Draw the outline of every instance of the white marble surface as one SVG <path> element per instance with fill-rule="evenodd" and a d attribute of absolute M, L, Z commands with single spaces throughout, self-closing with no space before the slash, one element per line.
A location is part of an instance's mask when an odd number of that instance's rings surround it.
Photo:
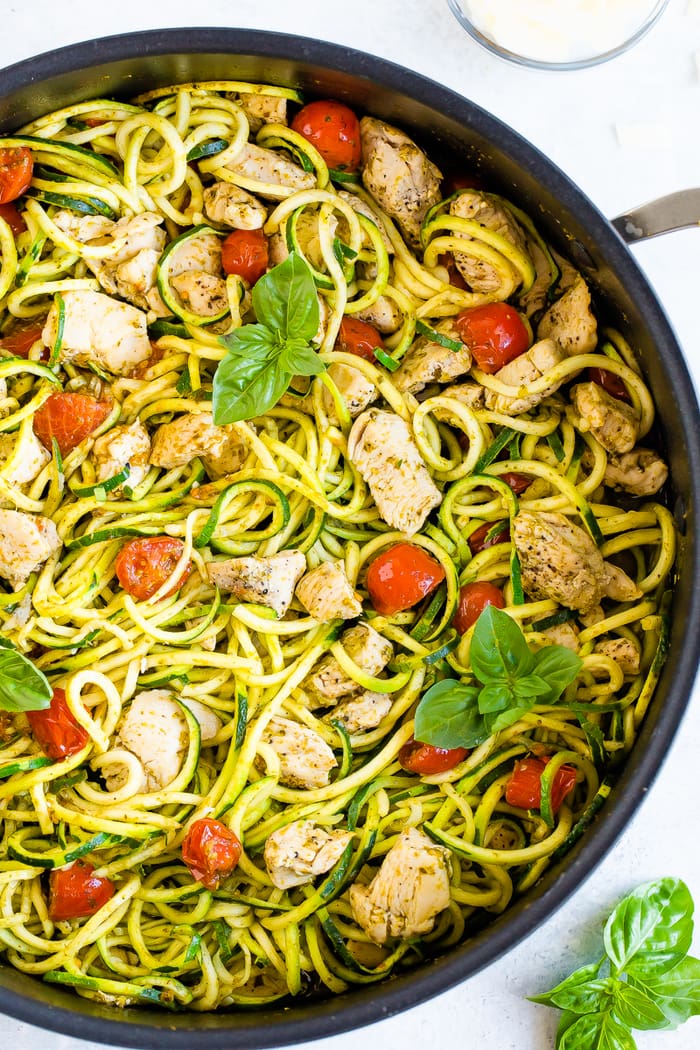
<path fill-rule="evenodd" d="M 510 66 L 484 53 L 462 33 L 443 0 L 231 0 L 121 0 L 113 4 L 76 0 L 61 6 L 53 0 L 3 0 L 0 36 L 0 67 L 49 49 L 91 37 L 157 27 L 236 25 L 297 33 L 342 43 L 378 54 L 442 82 L 489 109 L 537 145 L 569 174 L 609 217 L 663 193 L 700 184 L 700 79 L 700 0 L 673 0 L 660 23 L 635 50 L 607 65 L 576 73 L 537 73 Z M 404 1014 L 364 1030 L 308 1044 L 319 1050 L 349 1050 L 365 1039 L 388 1050 L 404 1050 L 407 1045 L 448 1050 L 477 1045 L 496 1050 L 546 1050 L 553 1047 L 557 1013 L 525 1002 L 524 996 L 535 993 L 596 956 L 602 921 L 616 900 L 640 881 L 669 874 L 685 878 L 700 905 L 700 838 L 697 834 L 697 757 L 700 750 L 700 690 L 697 686 L 689 711 L 651 793 L 617 846 L 571 901 L 528 940 L 468 983 Z M 700 350 L 697 321 L 700 230 L 689 230 L 633 249 L 665 306 L 684 346 L 697 386 L 700 382 Z M 83 1050 L 87 1044 L 0 1016 L 0 1046 L 23 1050 Z M 638 1033 L 639 1050 L 695 1050 L 700 1044 L 700 1020 L 694 1019 L 675 1033 Z M 695 939 L 695 954 L 700 956 L 700 933 Z"/>

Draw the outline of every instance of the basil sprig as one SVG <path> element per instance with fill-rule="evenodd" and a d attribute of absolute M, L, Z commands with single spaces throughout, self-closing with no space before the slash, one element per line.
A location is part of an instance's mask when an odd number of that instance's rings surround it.
<path fill-rule="evenodd" d="M 419 703 L 415 716 L 414 733 L 416 740 L 442 748 L 475 747 L 489 737 L 513 724 L 536 705 L 551 705 L 556 703 L 565 689 L 576 677 L 582 666 L 581 660 L 574 652 L 560 645 L 552 645 L 532 652 L 518 624 L 504 612 L 488 605 L 479 616 L 472 637 L 470 655 L 472 672 L 480 685 L 471 685 L 451 680 L 442 681 L 429 688 Z"/>
<path fill-rule="evenodd" d="M 16 650 L 7 639 L 0 637 L 0 710 L 16 712 L 45 709 L 50 705 L 52 689 L 43 673 L 36 668 L 30 660 Z"/>
<path fill-rule="evenodd" d="M 263 275 L 254 285 L 251 295 L 257 323 L 245 324 L 221 339 L 229 353 L 220 363 L 214 376 L 212 405 L 214 422 L 218 425 L 249 419 L 262 414 L 275 405 L 288 388 L 294 375 L 311 376 L 321 374 L 325 368 L 311 342 L 319 327 L 319 305 L 313 276 L 309 266 L 297 253 L 291 252 L 286 260 Z"/>
<path fill-rule="evenodd" d="M 564 1010 L 556 1039 L 556 1050 L 634 1050 L 635 1043 L 630 1030 L 673 1029 L 700 1012 L 700 960 L 688 956 L 693 930 L 693 901 L 687 886 L 679 879 L 665 878 L 639 886 L 621 901 L 609 917 L 604 930 L 605 955 L 599 962 L 580 968 L 547 993 L 532 997 L 532 1001 Z"/>

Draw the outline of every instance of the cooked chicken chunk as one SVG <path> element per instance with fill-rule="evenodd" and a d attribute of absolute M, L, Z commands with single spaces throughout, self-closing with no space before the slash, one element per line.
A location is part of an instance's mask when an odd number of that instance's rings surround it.
<path fill-rule="evenodd" d="M 267 838 L 264 849 L 265 864 L 273 884 L 280 889 L 286 889 L 312 882 L 315 877 L 329 871 L 336 863 L 353 837 L 353 833 L 348 831 L 327 831 L 310 820 L 297 820 L 274 832 Z"/>
<path fill-rule="evenodd" d="M 572 285 L 565 292 L 544 314 L 537 327 L 537 335 L 539 339 L 552 338 L 568 356 L 592 352 L 597 344 L 597 322 L 592 312 L 590 292 L 584 279 L 577 274 Z"/>
<path fill-rule="evenodd" d="M 378 228 L 384 246 L 389 254 L 394 254 L 394 249 L 385 227 L 378 215 L 375 214 L 367 203 L 355 194 L 345 190 L 340 190 L 338 196 L 348 204 L 357 213 L 363 215 L 371 220 Z M 369 243 L 366 233 L 365 234 L 365 240 Z"/>
<path fill-rule="evenodd" d="M 280 782 L 288 786 L 309 789 L 324 787 L 328 785 L 330 771 L 338 765 L 330 747 L 317 732 L 284 717 L 274 716 L 263 731 L 262 740 L 270 746 L 280 759 Z"/>
<path fill-rule="evenodd" d="M 376 386 L 360 370 L 339 362 L 335 362 L 328 367 L 328 374 L 342 396 L 349 414 L 353 419 L 362 412 L 370 404 L 378 398 L 379 392 Z M 339 423 L 332 396 L 328 390 L 324 387 L 323 398 L 330 422 Z"/>
<path fill-rule="evenodd" d="M 613 397 L 601 386 L 594 382 L 586 382 L 575 385 L 570 392 L 572 403 L 577 414 L 576 424 L 579 429 L 590 431 L 599 443 L 608 451 L 614 453 L 627 453 L 633 449 L 637 439 L 639 418 L 633 408 L 622 401 Z"/>
<path fill-rule="evenodd" d="M 602 597 L 609 596 L 616 600 L 630 600 L 641 595 L 633 581 L 620 569 L 605 561 L 588 533 L 560 513 L 535 513 L 521 510 L 513 520 L 513 537 L 520 560 L 523 588 L 530 597 L 537 599 L 552 599 L 567 607 L 586 613 L 598 605 Z"/>
<path fill-rule="evenodd" d="M 234 98 L 243 110 L 248 120 L 251 133 L 257 133 L 264 124 L 268 123 L 287 124 L 287 110 L 288 100 L 282 97 L 246 92 Z"/>
<path fill-rule="evenodd" d="M 147 431 L 143 425 L 138 421 L 128 425 L 117 425 L 96 439 L 92 451 L 96 466 L 96 476 L 98 482 L 106 481 L 120 473 L 128 465 L 129 473 L 126 483 L 132 490 L 145 478 L 149 468 L 149 457 L 151 449 L 150 439 Z M 123 492 L 123 485 L 119 485 L 108 493 L 110 498 L 119 498 Z"/>
<path fill-rule="evenodd" d="M 454 350 L 422 336 L 411 345 L 392 379 L 397 388 L 403 392 L 417 393 L 431 382 L 445 383 L 469 372 L 472 362 L 471 351 L 462 342 L 452 318 L 438 323 L 434 328 L 437 332 L 462 345 L 462 350 Z"/>
<path fill-rule="evenodd" d="M 199 723 L 201 744 L 205 746 L 211 744 L 222 728 L 222 720 L 213 710 L 203 703 L 189 697 L 181 697 L 180 702 L 190 710 Z"/>
<path fill-rule="evenodd" d="M 234 473 L 240 469 L 247 455 L 247 445 L 239 435 L 234 423 L 221 426 L 214 425 L 211 411 L 205 411 L 200 413 L 188 413 L 178 417 L 170 423 L 162 424 L 155 432 L 150 459 L 150 463 L 168 469 L 188 463 L 195 457 L 200 456 L 210 477 L 214 479 Z"/>
<path fill-rule="evenodd" d="M 199 235 L 191 237 L 177 247 L 169 260 L 168 272 L 171 279 L 183 273 L 205 273 L 214 276 L 221 276 L 222 272 L 221 257 L 221 239 L 214 234 L 208 233 L 203 233 Z"/>
<path fill-rule="evenodd" d="M 21 587 L 33 572 L 38 571 L 44 563 L 61 548 L 61 541 L 54 522 L 43 516 L 12 510 L 0 509 L 0 576 L 9 581 L 15 589 Z"/>
<path fill-rule="evenodd" d="M 82 243 L 86 243 L 95 239 L 108 237 L 116 225 L 116 221 L 100 215 L 79 215 L 69 210 L 59 210 L 53 216 L 53 220 L 56 225 L 60 229 Z"/>
<path fill-rule="evenodd" d="M 350 906 L 356 921 L 374 942 L 381 944 L 394 937 L 408 937 L 428 932 L 433 928 L 435 919 L 450 903 L 449 851 L 433 842 L 421 831 L 412 827 L 402 830 L 398 840 L 386 855 L 378 871 L 369 886 L 354 882 L 349 891 Z"/>
<path fill-rule="evenodd" d="M 640 652 L 637 646 L 628 639 L 622 637 L 600 641 L 595 645 L 594 652 L 606 655 L 616 662 L 625 675 L 637 675 L 640 670 Z"/>
<path fill-rule="evenodd" d="M 441 392 L 442 395 L 457 401 L 473 411 L 478 411 L 484 407 L 485 389 L 479 384 L 475 382 L 463 382 L 465 383 L 451 385 L 445 388 Z M 441 415 L 442 409 L 435 412 L 437 418 L 445 418 L 449 420 L 448 415 L 446 412 Z"/>
<path fill-rule="evenodd" d="M 576 652 L 580 650 L 579 631 L 575 623 L 568 621 L 567 622 L 548 628 L 541 632 L 542 636 L 547 638 L 549 644 L 562 646 Z"/>
<path fill-rule="evenodd" d="M 252 602 L 272 608 L 280 619 L 285 615 L 293 598 L 296 585 L 306 570 L 306 556 L 299 550 L 288 550 L 267 557 L 247 556 L 234 558 L 220 562 L 211 562 L 206 566 L 210 580 L 223 591 L 233 593 L 241 602 Z"/>
<path fill-rule="evenodd" d="M 180 301 L 187 310 L 199 317 L 217 317 L 228 309 L 228 300 L 226 290 L 226 284 L 223 278 L 201 271 L 190 271 L 173 276 L 170 282 Z"/>
<path fill-rule="evenodd" d="M 116 251 L 107 258 L 87 259 L 86 263 L 106 292 L 122 297 L 141 309 L 154 311 L 160 315 L 168 314 L 157 289 L 157 265 L 166 243 L 166 232 L 161 227 L 163 218 L 149 211 L 133 216 L 124 218 L 113 224 L 109 232 L 89 241 L 91 245 L 116 245 Z"/>
<path fill-rule="evenodd" d="M 304 681 L 302 685 L 310 700 L 310 707 L 322 707 L 337 704 L 340 699 L 359 693 L 362 689 L 361 685 L 345 673 L 334 656 L 330 655 L 323 658 Z M 342 632 L 340 641 L 349 657 L 368 675 L 375 677 L 386 667 L 393 655 L 393 644 L 367 624 L 360 623 Z"/>
<path fill-rule="evenodd" d="M 481 226 L 500 235 L 521 252 L 527 254 L 526 238 L 522 229 L 510 212 L 486 194 L 476 190 L 468 190 L 461 193 L 450 205 L 450 214 L 476 222 Z M 491 264 L 470 254 L 467 247 L 464 252 L 454 252 L 455 264 L 472 291 L 477 292 L 489 293 L 497 291 L 502 286 L 502 278 Z M 465 235 L 460 232 L 458 235 L 467 239 Z"/>
<path fill-rule="evenodd" d="M 275 199 L 286 196 L 299 190 L 314 188 L 316 181 L 315 173 L 304 171 L 302 167 L 286 159 L 277 152 L 262 148 L 249 142 L 235 159 L 225 167 L 233 173 L 266 184 L 263 188 L 256 189 L 256 194 L 264 198 Z"/>
<path fill-rule="evenodd" d="M 494 378 L 503 383 L 518 389 L 518 393 L 512 396 L 499 394 L 487 389 L 485 396 L 486 407 L 493 411 L 511 414 L 520 414 L 528 411 L 557 390 L 563 380 L 550 386 L 538 393 L 528 393 L 526 388 L 564 359 L 567 355 L 550 339 L 545 339 L 536 343 L 525 353 L 511 361 L 496 372 Z"/>
<path fill-rule="evenodd" d="M 659 491 L 668 478 L 668 466 L 654 450 L 639 447 L 622 454 L 611 453 L 608 458 L 605 474 L 605 483 L 613 488 L 622 490 L 636 496 L 647 497 Z"/>
<path fill-rule="evenodd" d="M 527 292 L 519 297 L 518 307 L 530 318 L 543 309 L 547 304 L 553 277 L 550 261 L 544 253 L 537 242 L 527 235 L 527 250 L 535 267 L 535 280 Z"/>
<path fill-rule="evenodd" d="M 344 700 L 333 709 L 326 717 L 327 721 L 339 722 L 349 734 L 356 734 L 363 733 L 375 728 L 389 712 L 392 706 L 392 700 L 391 695 L 368 691 L 364 691 L 360 695 Z"/>
<path fill-rule="evenodd" d="M 354 423 L 348 439 L 348 454 L 351 462 L 367 483 L 380 515 L 386 523 L 410 536 L 416 533 L 423 525 L 430 511 L 441 503 L 442 497 L 427 469 L 408 425 L 400 416 L 388 411 L 369 409 L 361 414 Z"/>
<path fill-rule="evenodd" d="M 361 121 L 362 157 L 362 181 L 367 190 L 390 216 L 395 219 L 409 242 L 414 246 L 418 245 L 421 225 L 428 209 L 440 200 L 439 189 L 442 175 L 439 170 L 407 135 L 395 127 L 372 117 L 364 116 Z"/>
<path fill-rule="evenodd" d="M 158 689 L 138 693 L 133 699 L 118 727 L 116 746 L 131 751 L 142 763 L 146 777 L 145 790 L 149 792 L 163 789 L 176 777 L 181 768 L 188 741 L 187 723 L 181 709 L 168 690 Z M 109 777 L 110 767 L 105 767 L 105 776 Z"/>
<path fill-rule="evenodd" d="M 70 362 L 85 366 L 94 365 L 116 375 L 127 375 L 151 356 L 151 346 L 147 332 L 145 313 L 131 305 L 117 300 L 108 295 L 89 290 L 63 291 L 64 320 L 61 347 L 59 356 L 60 362 Z M 41 335 L 45 345 L 51 347 L 55 345 L 59 329 L 60 309 L 58 302 L 54 302 Z"/>
<path fill-rule="evenodd" d="M 204 191 L 204 211 L 208 218 L 222 225 L 238 229 L 252 230 L 261 228 L 265 223 L 268 211 L 256 197 L 244 190 L 229 183 L 218 181 Z"/>
<path fill-rule="evenodd" d="M 353 315 L 358 319 L 370 324 L 382 334 L 391 334 L 397 331 L 403 322 L 403 315 L 393 299 L 388 296 L 380 296 L 372 305 Z"/>
<path fill-rule="evenodd" d="M 296 595 L 300 602 L 313 618 L 323 622 L 336 618 L 351 619 L 362 614 L 362 605 L 357 593 L 348 579 L 344 562 L 339 560 L 331 562 L 324 562 L 304 576 L 296 587 Z"/>
<path fill-rule="evenodd" d="M 4 468 L 10 459 L 15 459 L 8 469 L 3 469 L 3 476 L 6 481 L 13 485 L 19 486 L 28 484 L 34 480 L 51 459 L 50 454 L 32 430 L 26 430 L 21 439 L 15 434 L 0 433 L 0 465 Z"/>

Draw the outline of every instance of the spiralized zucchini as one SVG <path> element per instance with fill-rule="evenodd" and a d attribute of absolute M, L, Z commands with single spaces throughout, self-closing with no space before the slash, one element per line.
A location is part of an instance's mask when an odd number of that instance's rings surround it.
<path fill-rule="evenodd" d="M 107 1002 L 203 1010 L 258 1005 L 324 988 L 330 993 L 377 980 L 449 949 L 535 884 L 547 866 L 565 854 L 604 802 L 650 701 L 662 662 L 675 552 L 674 524 L 661 502 L 623 496 L 604 485 L 609 453 L 571 411 L 564 385 L 601 362 L 625 383 L 643 436 L 653 424 L 654 405 L 631 350 L 619 332 L 603 330 L 595 352 L 571 356 L 518 389 L 475 368 L 470 377 L 491 393 L 521 397 L 560 387 L 525 413 L 463 404 L 435 382 L 417 396 L 399 390 L 393 369 L 405 358 L 422 322 L 429 330 L 466 308 L 506 299 L 527 313 L 534 283 L 544 275 L 546 305 L 558 298 L 561 265 L 526 214 L 495 195 L 524 230 L 523 246 L 450 211 L 449 198 L 427 214 L 418 251 L 356 178 L 333 181 L 320 153 L 278 119 L 251 133 L 246 98 L 299 100 L 295 92 L 270 86 L 220 82 L 159 89 L 131 103 L 86 101 L 40 118 L 1 144 L 27 144 L 36 161 L 32 188 L 18 204 L 26 229 L 16 235 L 0 217 L 0 332 L 45 318 L 51 305 L 73 289 L 100 290 L 89 264 L 110 258 L 115 246 L 83 241 L 57 214 L 114 219 L 152 213 L 163 218 L 168 243 L 204 223 L 215 238 L 230 231 L 204 213 L 204 191 L 215 179 L 248 190 L 266 204 L 265 234 L 299 250 L 312 267 L 324 309 L 318 348 L 324 363 L 353 367 L 376 386 L 380 403 L 406 420 L 443 501 L 412 541 L 443 563 L 447 584 L 421 605 L 390 617 L 377 614 L 367 596 L 364 573 L 375 555 L 405 537 L 382 521 L 367 485 L 348 456 L 349 409 L 327 373 L 255 420 L 234 424 L 247 453 L 236 473 L 212 479 L 200 457 L 168 470 L 152 465 L 132 489 L 125 473 L 100 486 L 92 450 L 98 435 L 139 420 L 152 436 L 161 424 L 210 408 L 213 373 L 226 351 L 219 338 L 251 318 L 248 288 L 232 276 L 217 318 L 150 317 L 154 356 L 130 376 L 73 364 L 38 338 L 25 361 L 3 350 L 0 430 L 14 440 L 0 469 L 2 507 L 52 518 L 62 546 L 19 587 L 0 592 L 0 630 L 66 694 L 70 710 L 88 735 L 88 745 L 64 760 L 47 760 L 23 716 L 0 715 L 0 950 L 16 968 Z M 575 630 L 583 669 L 559 706 L 537 707 L 440 775 L 415 776 L 400 766 L 398 752 L 411 738 L 415 705 L 433 681 L 469 674 L 470 630 L 460 639 L 451 625 L 460 586 L 479 579 L 497 583 L 532 648 L 550 644 L 563 623 Z M 552 599 L 524 595 L 509 540 L 471 554 L 469 536 L 486 522 L 508 522 L 520 511 L 562 514 L 589 530 L 605 557 L 625 566 L 642 597 L 620 603 L 607 598 L 597 616 L 582 617 Z M 393 662 L 376 676 L 364 673 L 344 647 L 341 621 L 317 622 L 295 600 L 285 617 L 214 590 L 205 566 L 226 556 L 265 555 L 302 550 L 309 569 L 339 559 L 363 601 L 364 619 L 393 646 Z M 403 829 L 426 828 L 450 851 L 450 902 L 425 935 L 376 945 L 356 920 L 347 895 L 352 881 L 368 883 Z M 119 727 L 134 695 L 155 688 L 201 703 L 219 718 L 217 734 L 201 745 L 199 724 L 183 704 L 189 734 L 176 777 L 160 790 L 142 790 L 139 761 L 118 740 Z M 57 450 L 30 483 L 11 480 L 33 438 L 31 420 L 54 389 L 111 398 L 114 408 L 97 430 L 62 460 Z M 334 868 L 303 886 L 275 888 L 261 855 L 270 834 L 300 818 L 353 837 Z M 171 583 L 190 559 L 193 569 L 181 588 L 139 601 L 120 587 L 114 563 L 127 538 L 158 535 L 180 538 L 185 546 Z M 304 684 L 319 660 L 331 653 L 358 686 L 389 696 L 390 706 L 377 726 L 349 733 L 328 711 L 310 708 Z M 307 788 L 280 781 L 280 762 L 263 733 L 276 715 L 311 729 L 334 750 L 338 763 L 326 786 Z M 515 760 L 541 753 L 576 769 L 577 785 L 554 819 L 507 804 L 503 794 Z M 186 830 L 200 817 L 218 818 L 240 837 L 245 851 L 234 873 L 215 891 L 195 880 L 180 856 Z M 47 872 L 82 858 L 117 887 L 114 896 L 89 919 L 53 922 L 49 916 Z M 341 321 L 381 301 L 392 303 L 400 318 L 384 342 L 389 368 L 334 349 Z M 313 178 L 311 187 L 295 190 L 227 168 L 249 141 L 293 159 Z M 450 283 L 444 261 L 448 252 L 465 252 L 498 275 L 495 289 L 480 293 Z M 639 653 L 639 671 L 625 670 L 599 643 L 624 639 Z M 514 471 L 533 483 L 518 498 L 502 478 Z M 109 789 L 102 771 L 121 761 L 122 783 Z M 360 210 L 338 191 L 360 198 Z"/>

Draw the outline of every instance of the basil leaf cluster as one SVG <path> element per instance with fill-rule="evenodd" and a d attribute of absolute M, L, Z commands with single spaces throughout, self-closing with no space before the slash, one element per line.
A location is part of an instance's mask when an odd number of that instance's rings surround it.
<path fill-rule="evenodd" d="M 292 251 L 285 260 L 262 276 L 253 287 L 251 297 L 257 322 L 242 326 L 221 339 L 229 352 L 219 365 L 214 376 L 212 404 L 214 423 L 221 425 L 251 418 L 262 414 L 275 405 L 288 388 L 293 375 L 311 376 L 321 374 L 325 368 L 311 342 L 319 327 L 319 304 L 311 269 L 301 256 Z"/>
<path fill-rule="evenodd" d="M 470 655 L 471 669 L 479 685 L 466 684 L 452 680 L 441 681 L 426 691 L 417 708 L 414 725 L 414 735 L 417 740 L 442 748 L 475 747 L 489 737 L 513 724 L 536 705 L 551 705 L 556 703 L 567 686 L 574 681 L 582 666 L 581 660 L 574 652 L 560 645 L 552 645 L 532 652 L 519 626 L 507 613 L 488 605 L 477 620 L 472 637 Z"/>
<path fill-rule="evenodd" d="M 674 1029 L 694 1015 L 700 1014 L 700 960 L 687 955 L 692 940 L 694 903 L 688 888 L 681 880 L 668 877 L 639 886 L 620 902 L 609 917 L 604 930 L 605 955 L 599 962 L 580 968 L 547 993 L 532 997 L 530 1001 L 563 1009 L 556 1040 L 556 1050 L 636 1050 L 631 1030 Z"/>
<path fill-rule="evenodd" d="M 16 712 L 45 709 L 50 705 L 52 694 L 51 686 L 42 672 L 26 657 L 17 651 L 7 639 L 0 637 L 0 710 Z"/>

